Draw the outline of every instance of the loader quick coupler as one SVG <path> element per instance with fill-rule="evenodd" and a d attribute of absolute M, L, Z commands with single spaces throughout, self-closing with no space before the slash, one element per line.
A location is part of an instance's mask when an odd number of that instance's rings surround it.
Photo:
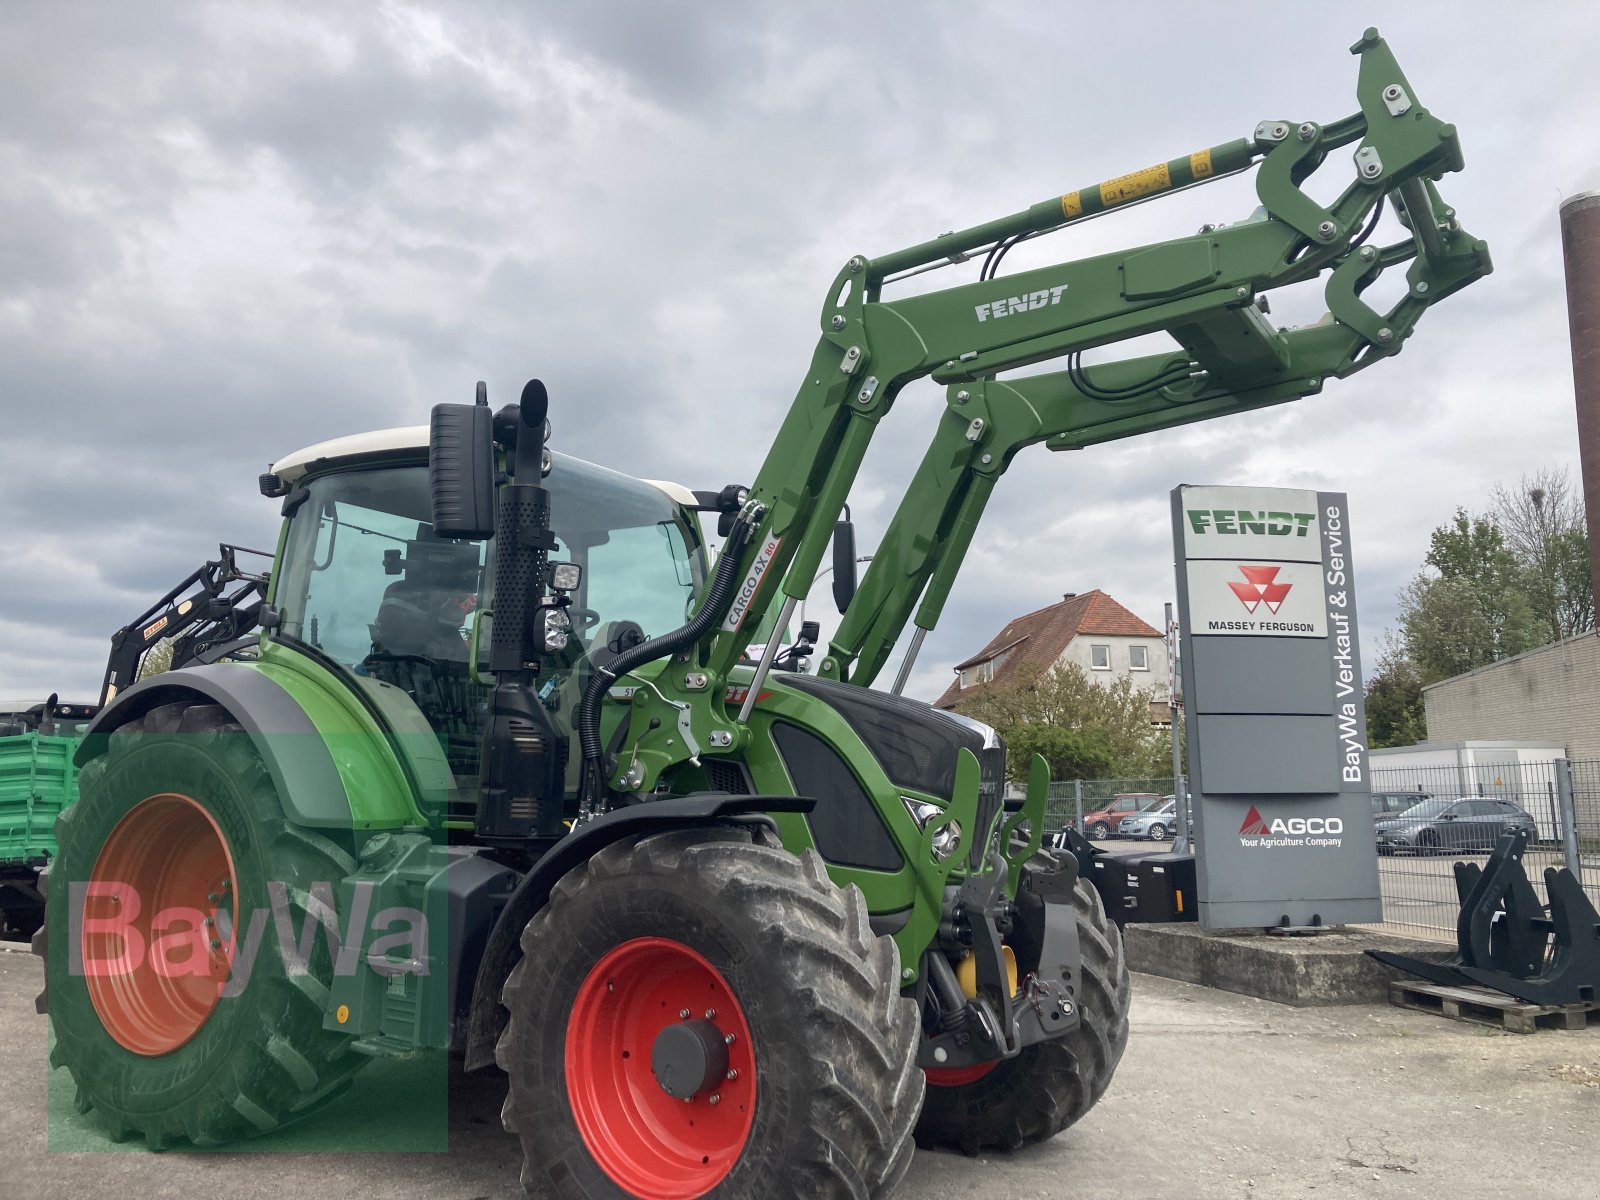
<path fill-rule="evenodd" d="M 946 916 L 937 941 L 925 954 L 919 992 L 928 1033 L 919 1050 L 919 1066 L 937 1068 L 974 1066 L 1017 1056 L 1025 1046 L 1065 1035 L 1081 1023 L 1074 994 L 1079 966 L 1079 948 L 1073 897 L 1077 878 L 1076 861 L 1066 857 L 1054 871 L 1025 871 L 1014 903 L 1003 895 L 1009 866 L 998 850 L 992 850 L 983 868 L 947 890 Z M 970 955 L 975 976 L 971 994 L 963 988 L 948 954 Z M 1038 965 L 1019 978 L 1017 961 Z"/>

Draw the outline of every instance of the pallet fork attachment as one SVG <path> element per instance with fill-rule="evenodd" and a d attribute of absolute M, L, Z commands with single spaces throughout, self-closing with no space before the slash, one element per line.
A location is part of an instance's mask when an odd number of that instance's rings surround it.
<path fill-rule="evenodd" d="M 1454 870 L 1461 907 L 1457 922 L 1457 953 L 1448 960 L 1436 963 L 1385 951 L 1367 950 L 1373 959 L 1442 986 L 1482 985 L 1534 1004 L 1559 1006 L 1593 1002 L 1600 993 L 1600 917 L 1573 873 L 1565 868 L 1548 868 L 1544 875 L 1550 906 L 1543 906 L 1525 873 L 1523 859 L 1530 836 L 1527 830 L 1510 830 L 1502 836 L 1484 867 L 1456 862 Z"/>

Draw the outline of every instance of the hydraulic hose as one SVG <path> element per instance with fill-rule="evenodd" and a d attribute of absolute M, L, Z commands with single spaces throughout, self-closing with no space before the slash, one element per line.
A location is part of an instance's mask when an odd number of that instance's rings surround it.
<path fill-rule="evenodd" d="M 599 798 L 603 790 L 602 749 L 599 730 L 599 702 L 615 680 L 645 664 L 667 656 L 703 637 L 725 614 L 735 589 L 741 555 L 760 517 L 753 515 L 737 522 L 731 530 L 706 596 L 693 617 L 683 626 L 625 651 L 597 671 L 586 687 L 577 712 L 575 722 L 584 763 L 580 788 L 580 802 L 587 811 Z"/>

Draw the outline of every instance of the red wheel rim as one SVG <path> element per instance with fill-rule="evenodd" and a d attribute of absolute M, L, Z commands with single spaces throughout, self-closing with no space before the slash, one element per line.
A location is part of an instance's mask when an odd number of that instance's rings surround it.
<path fill-rule="evenodd" d="M 987 1076 L 999 1065 L 997 1061 L 962 1067 L 923 1068 L 927 1085 L 939 1087 L 961 1087 L 977 1081 Z"/>
<path fill-rule="evenodd" d="M 756 1104 L 755 1063 L 748 1023 L 726 980 L 703 956 L 679 942 L 660 938 L 639 938 L 618 945 L 597 963 L 579 987 L 567 1028 L 565 1066 L 569 1103 L 584 1143 L 597 1164 L 618 1185 L 633 1195 L 662 1200 L 693 1200 L 717 1186 L 732 1171 L 748 1139 Z M 687 1101 L 669 1096 L 656 1081 L 651 1064 L 656 1037 L 668 1026 L 689 1019 L 709 1019 L 725 1035 L 729 1077 L 714 1081 Z"/>
<path fill-rule="evenodd" d="M 193 799 L 174 793 L 160 793 L 138 803 L 113 827 L 92 869 L 83 907 L 82 958 L 88 996 L 106 1032 L 122 1047 L 142 1056 L 159 1056 L 177 1049 L 194 1037 L 215 1008 L 229 975 L 237 921 L 234 865 L 227 843 L 211 814 Z"/>

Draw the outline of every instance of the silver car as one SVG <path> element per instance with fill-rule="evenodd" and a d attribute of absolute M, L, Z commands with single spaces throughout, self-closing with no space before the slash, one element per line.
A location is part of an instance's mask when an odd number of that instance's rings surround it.
<path fill-rule="evenodd" d="M 1168 796 L 1162 804 L 1124 818 L 1119 823 L 1117 831 L 1119 837 L 1149 840 L 1158 842 L 1166 840 L 1172 830 L 1176 817 L 1175 798 Z"/>

